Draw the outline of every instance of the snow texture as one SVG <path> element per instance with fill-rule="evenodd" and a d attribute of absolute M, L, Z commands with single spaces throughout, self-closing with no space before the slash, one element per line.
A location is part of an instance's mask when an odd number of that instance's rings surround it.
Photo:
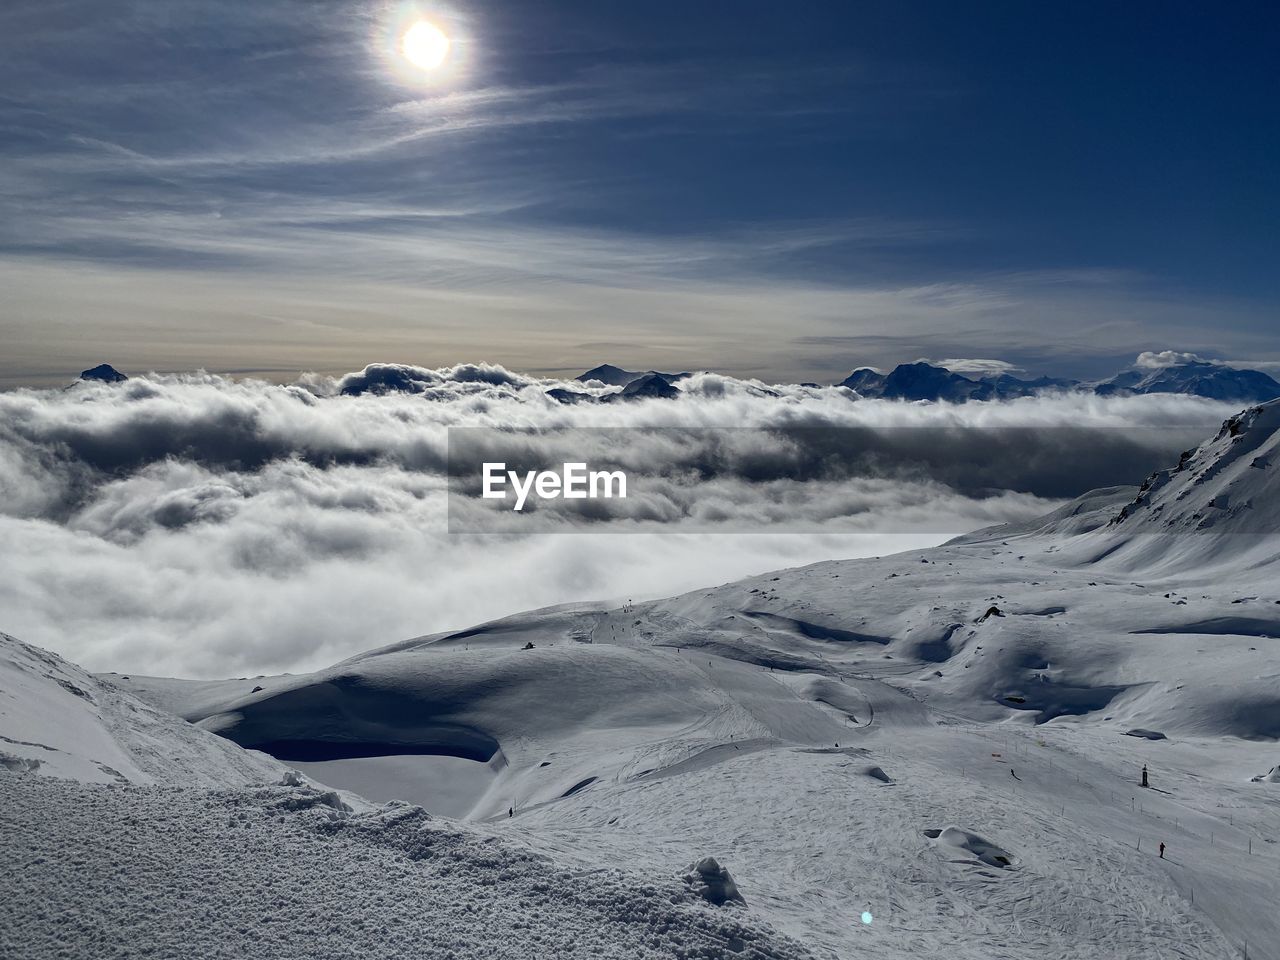
<path fill-rule="evenodd" d="M 170 713 L 143 702 L 106 679 L 98 679 L 60 657 L 0 633 L 0 766 L 11 771 L 36 770 L 46 775 L 99 783 L 184 783 L 196 786 L 228 786 L 278 778 L 285 767 L 265 754 L 245 750 L 180 721 Z"/>
<path fill-rule="evenodd" d="M 461 960 L 504 958 L 806 958 L 810 952 L 740 911 L 731 913 L 703 904 L 675 877 L 645 881 L 613 868 L 573 872 L 517 844 L 431 818 L 420 807 L 398 804 L 351 816 L 335 805 L 333 796 L 308 787 L 279 786 L 207 791 L 170 787 L 116 787 L 0 774 L 0 903 L 0 956 L 37 960 L 71 957 L 261 958 L 457 958 Z"/>

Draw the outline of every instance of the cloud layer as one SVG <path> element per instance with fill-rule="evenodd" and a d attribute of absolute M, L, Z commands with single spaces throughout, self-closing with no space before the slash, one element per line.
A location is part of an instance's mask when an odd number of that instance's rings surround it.
<path fill-rule="evenodd" d="M 310 668 L 398 639 L 550 603 L 671 593 L 772 568 L 840 556 L 875 554 L 936 542 L 946 533 L 1035 516 L 1088 485 L 1139 479 L 1235 411 L 1185 397 L 1107 399 L 1067 396 L 953 407 L 853 400 L 844 389 L 774 386 L 707 373 L 684 380 L 679 400 L 561 406 L 544 391 L 584 385 L 525 376 L 490 364 L 440 368 L 376 365 L 342 377 L 309 376 L 286 386 L 202 374 L 140 377 L 119 385 L 79 383 L 67 389 L 0 392 L 0 606 L 3 629 L 102 669 L 209 676 Z M 528 452 L 552 460 L 589 435 L 635 437 L 627 456 L 668 479 L 636 500 L 610 530 L 649 530 L 628 535 L 466 537 L 447 533 L 446 464 L 450 426 L 529 431 Z M 911 455 L 911 473 L 852 471 L 826 446 L 851 432 Z M 674 481 L 694 467 L 704 475 L 698 484 Z M 767 534 L 801 526 L 821 532 Z"/>

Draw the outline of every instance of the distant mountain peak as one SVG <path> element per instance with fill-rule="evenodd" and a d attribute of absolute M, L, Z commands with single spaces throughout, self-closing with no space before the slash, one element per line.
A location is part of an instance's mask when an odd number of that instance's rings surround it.
<path fill-rule="evenodd" d="M 691 375 L 687 372 L 675 373 L 664 373 L 652 370 L 639 372 L 625 370 L 610 364 L 603 364 L 589 370 L 575 378 L 578 382 L 585 382 L 595 380 L 609 385 L 625 387 L 642 378 L 655 377 L 661 378 L 668 385 Z"/>
<path fill-rule="evenodd" d="M 837 385 L 854 390 L 862 397 L 922 401 L 965 402 L 971 400 L 998 400 L 1032 396 L 1051 391 L 1087 390 L 1101 396 L 1121 396 L 1165 393 L 1190 395 L 1239 404 L 1262 403 L 1280 398 L 1280 383 L 1264 372 L 1237 368 L 1195 357 L 1153 368 L 1142 366 L 1123 371 L 1108 380 L 1089 383 L 1045 376 L 1034 379 L 1021 379 L 1009 373 L 970 377 L 925 361 L 900 364 L 886 375 L 870 367 L 859 367 Z"/>
<path fill-rule="evenodd" d="M 621 392 L 609 395 L 602 399 L 607 401 L 624 400 L 634 400 L 648 398 L 674 399 L 680 395 L 680 390 L 670 384 L 667 375 L 652 372 L 641 376 L 627 384 Z"/>
<path fill-rule="evenodd" d="M 589 370 L 575 378 L 578 382 L 585 382 L 591 380 L 597 380 L 606 384 L 625 387 L 629 383 L 643 375 L 642 373 L 625 370 L 610 364 L 602 364 Z"/>
<path fill-rule="evenodd" d="M 1130 369 L 1096 385 L 1095 391 L 1101 395 L 1117 395 L 1163 393 L 1184 394 L 1237 403 L 1260 403 L 1280 398 L 1280 382 L 1260 371 L 1236 368 L 1196 358 L 1149 369 Z"/>
<path fill-rule="evenodd" d="M 117 383 L 130 379 L 109 364 L 103 363 L 80 373 L 78 379 L 85 381 L 93 381 L 109 383 Z"/>

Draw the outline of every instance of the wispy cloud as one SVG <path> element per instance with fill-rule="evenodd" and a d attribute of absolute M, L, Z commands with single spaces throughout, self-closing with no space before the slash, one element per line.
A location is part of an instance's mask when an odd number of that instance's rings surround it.
<path fill-rule="evenodd" d="M 1097 267 L 973 270 L 965 251 L 992 238 L 977 224 L 831 196 L 806 182 L 809 157 L 822 144 L 892 135 L 905 115 L 933 116 L 955 88 L 924 70 L 828 53 L 803 59 L 685 50 L 660 56 L 587 34 L 529 38 L 513 11 L 434 8 L 457 32 L 467 68 L 441 86 L 410 84 L 387 64 L 398 6 L 280 0 L 232 7 L 212 0 L 131 0 L 108 7 L 81 0 L 0 9 L 0 271 L 7 280 L 0 379 L 59 375 L 106 356 L 136 365 L 334 370 L 372 359 L 498 359 L 529 369 L 613 359 L 638 365 L 707 366 L 799 379 L 835 377 L 854 363 L 891 363 L 917 356 L 990 356 L 1024 366 L 1057 356 L 1114 358 L 1172 344 L 1217 356 L 1259 350 L 1267 312 L 1253 304 L 1172 292 L 1159 296 L 1138 271 Z M 793 153 L 781 178 L 769 167 L 736 184 L 739 167 L 774 148 Z M 589 356 L 598 342 L 618 343 L 621 357 Z M 281 333 L 304 324 L 317 336 L 292 341 Z"/>
<path fill-rule="evenodd" d="M 956 373 L 982 376 L 996 376 L 1021 372 L 1022 368 L 1010 362 L 1001 360 L 977 358 L 948 358 L 939 360 L 927 361 Z"/>

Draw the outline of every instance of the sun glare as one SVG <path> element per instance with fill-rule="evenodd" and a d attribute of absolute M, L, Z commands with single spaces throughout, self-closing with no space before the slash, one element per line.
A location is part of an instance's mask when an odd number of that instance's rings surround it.
<path fill-rule="evenodd" d="M 436 25 L 426 20 L 419 20 L 407 29 L 402 38 L 400 47 L 403 55 L 413 66 L 425 71 L 437 70 L 443 64 L 449 53 L 451 44 L 449 37 Z"/>

